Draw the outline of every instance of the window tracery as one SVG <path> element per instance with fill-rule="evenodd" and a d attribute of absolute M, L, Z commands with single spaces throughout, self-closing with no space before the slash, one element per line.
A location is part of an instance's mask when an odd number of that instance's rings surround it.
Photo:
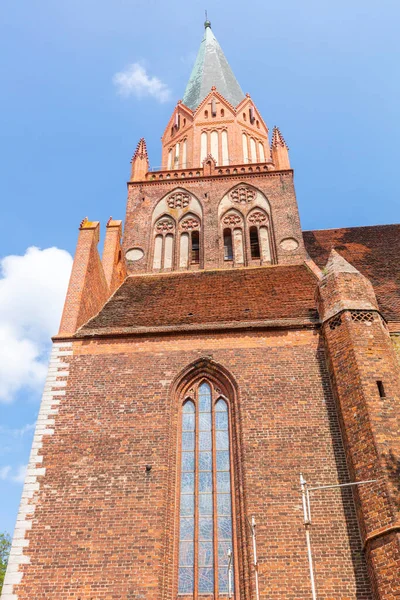
<path fill-rule="evenodd" d="M 198 219 L 193 217 L 190 217 L 182 221 L 181 225 L 182 229 L 187 230 L 199 229 L 200 227 L 200 223 Z"/>
<path fill-rule="evenodd" d="M 236 188 L 230 192 L 230 197 L 233 202 L 241 204 L 246 204 L 251 202 L 255 199 L 256 195 L 255 190 L 249 187 L 243 185 Z"/>
<path fill-rule="evenodd" d="M 169 218 L 165 218 L 159 220 L 156 225 L 156 231 L 161 233 L 166 232 L 172 232 L 175 228 L 174 222 L 170 219 Z"/>
<path fill-rule="evenodd" d="M 195 265 L 200 264 L 200 230 L 201 224 L 199 218 L 193 215 L 185 216 L 180 223 L 180 230 L 184 233 L 181 233 L 180 246 L 180 255 L 179 266 L 182 268 L 187 268 L 191 265 Z"/>
<path fill-rule="evenodd" d="M 183 208 L 187 207 L 190 203 L 190 195 L 186 193 L 182 192 L 175 192 L 168 197 L 167 202 L 167 203 L 169 207 L 174 209 L 179 208 Z"/>
<path fill-rule="evenodd" d="M 227 193 L 222 199 L 219 205 L 220 232 L 223 242 L 223 260 L 232 262 L 234 266 L 241 266 L 245 264 L 271 264 L 273 260 L 273 240 L 272 225 L 268 200 L 260 191 L 245 183 L 241 183 Z"/>
<path fill-rule="evenodd" d="M 175 229 L 175 221 L 169 216 L 164 215 L 157 220 L 154 227 L 155 236 L 154 240 L 153 263 L 153 270 L 159 270 L 164 269 L 168 270 L 172 268 L 173 264 Z"/>
<path fill-rule="evenodd" d="M 232 510 L 232 476 L 229 419 L 230 419 L 228 402 L 210 382 L 203 380 L 191 390 L 191 397 L 183 403 L 181 415 L 180 507 L 179 563 L 178 594 L 209 594 L 217 598 L 228 593 L 228 552 L 234 550 Z"/>
<path fill-rule="evenodd" d="M 251 260 L 261 260 L 263 264 L 267 264 L 271 262 L 271 246 L 269 220 L 269 216 L 262 210 L 256 208 L 250 212 L 247 218 L 249 229 L 250 254 Z"/>
<path fill-rule="evenodd" d="M 202 260 L 202 207 L 198 199 L 183 188 L 177 188 L 166 195 L 154 206 L 152 221 L 152 253 L 150 253 L 150 267 L 154 270 L 160 271 L 178 269 L 198 268 Z"/>

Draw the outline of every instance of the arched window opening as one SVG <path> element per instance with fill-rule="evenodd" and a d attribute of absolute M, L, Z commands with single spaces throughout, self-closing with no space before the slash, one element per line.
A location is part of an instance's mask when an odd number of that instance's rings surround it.
<path fill-rule="evenodd" d="M 259 143 L 259 161 L 261 162 L 265 162 L 265 158 L 264 147 L 262 143 L 260 141 Z"/>
<path fill-rule="evenodd" d="M 248 163 L 249 161 L 248 148 L 248 144 L 247 135 L 243 133 L 242 136 L 242 141 L 243 157 L 243 161 L 244 163 Z"/>
<path fill-rule="evenodd" d="M 233 259 L 233 250 L 232 237 L 232 233 L 231 229 L 226 228 L 228 229 L 224 229 L 223 233 L 224 241 L 224 260 L 228 261 L 232 261 Z"/>
<path fill-rule="evenodd" d="M 257 227 L 253 226 L 252 226 L 249 231 L 250 237 L 250 244 L 251 258 L 254 259 L 259 259 L 260 257 L 260 251 L 259 238 L 258 231 Z"/>
<path fill-rule="evenodd" d="M 210 136 L 211 154 L 215 160 L 217 166 L 219 163 L 219 139 L 218 132 L 216 131 L 212 131 Z"/>
<path fill-rule="evenodd" d="M 180 253 L 180 259 L 179 264 L 180 268 L 189 268 L 190 265 L 196 265 L 200 264 L 200 221 L 197 216 L 189 213 L 182 220 L 179 225 L 180 230 L 184 232 L 181 236 Z"/>
<path fill-rule="evenodd" d="M 234 230 L 234 252 L 235 264 L 240 265 L 244 265 L 244 257 L 243 238 L 243 234 L 242 229 L 236 228 Z"/>
<path fill-rule="evenodd" d="M 175 229 L 175 223 L 173 219 L 166 214 L 157 220 L 154 227 L 155 238 L 154 239 L 153 266 L 154 270 L 166 269 L 169 270 L 173 268 L 174 241 Z"/>
<path fill-rule="evenodd" d="M 182 155 L 182 168 L 186 168 L 187 166 L 187 141 L 186 138 L 183 142 Z"/>
<path fill-rule="evenodd" d="M 207 132 L 203 132 L 201 133 L 200 144 L 200 166 L 203 166 L 203 161 L 206 159 L 207 155 Z"/>
<path fill-rule="evenodd" d="M 167 168 L 169 171 L 172 167 L 172 156 L 173 152 L 171 148 L 168 153 L 168 157 Z"/>
<path fill-rule="evenodd" d="M 179 264 L 180 268 L 187 268 L 188 266 L 189 243 L 189 237 L 188 233 L 183 233 L 180 238 L 180 253 Z"/>
<path fill-rule="evenodd" d="M 233 534 L 231 484 L 232 482 L 228 404 L 208 382 L 204 381 L 194 389 L 193 399 L 189 399 L 183 404 L 181 424 L 181 463 L 179 560 L 178 594 L 214 594 L 215 598 L 228 593 L 228 552 L 233 550 Z"/>
<path fill-rule="evenodd" d="M 172 234 L 168 234 L 165 236 L 164 251 L 164 269 L 170 269 L 172 268 L 173 258 L 173 241 L 174 239 Z"/>
<path fill-rule="evenodd" d="M 267 227 L 260 227 L 259 233 L 260 237 L 261 247 L 261 251 L 262 259 L 264 263 L 271 263 L 271 252 L 270 247 L 269 232 Z"/>
<path fill-rule="evenodd" d="M 191 264 L 199 264 L 200 262 L 200 240 L 199 231 L 193 231 L 191 235 Z"/>
<path fill-rule="evenodd" d="M 222 118 L 223 116 L 224 118 L 224 109 L 221 109 L 221 114 L 220 112 Z"/>
<path fill-rule="evenodd" d="M 162 251 L 163 239 L 162 235 L 157 235 L 155 239 L 154 249 L 153 264 L 153 269 L 160 269 L 161 267 Z"/>
<path fill-rule="evenodd" d="M 224 165 L 228 165 L 229 163 L 228 150 L 228 134 L 226 130 L 223 130 L 221 136 L 221 142 L 222 160 L 222 164 Z"/>
<path fill-rule="evenodd" d="M 175 147 L 175 152 L 174 165 L 174 169 L 178 169 L 179 165 L 180 147 L 180 143 L 177 143 Z"/>
<path fill-rule="evenodd" d="M 256 145 L 255 139 L 251 137 L 250 140 L 250 148 L 251 158 L 250 162 L 256 163 L 257 162 Z"/>

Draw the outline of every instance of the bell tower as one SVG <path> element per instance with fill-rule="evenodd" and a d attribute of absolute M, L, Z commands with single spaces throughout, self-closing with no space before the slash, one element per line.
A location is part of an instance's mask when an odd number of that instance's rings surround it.
<path fill-rule="evenodd" d="M 59 332 L 55 337 L 1 600 L 267 600 L 309 599 L 316 593 L 320 600 L 394 600 L 399 598 L 400 534 L 399 442 L 400 368 L 392 343 L 400 341 L 400 308 L 398 279 L 400 225 L 302 233 L 287 144 L 279 128 L 270 130 L 249 94 L 243 92 L 207 20 L 203 38 L 183 99 L 177 102 L 162 137 L 161 168 L 151 167 L 145 140 L 140 139 L 132 157 L 125 222 L 111 218 L 107 221 L 102 258 L 98 250 L 100 223 L 84 218 L 80 224 L 76 252 Z M 310 483 L 313 519 L 304 528 L 299 473 Z M 348 486 L 362 484 L 353 495 Z"/>
<path fill-rule="evenodd" d="M 133 158 L 131 178 L 128 184 L 128 201 L 123 245 L 129 273 L 144 272 L 157 272 L 273 265 L 278 264 L 294 264 L 304 260 L 305 254 L 287 146 L 279 129 L 274 128 L 270 147 L 268 127 L 249 94 L 244 94 L 207 20 L 202 42 L 182 100 L 178 101 L 162 137 L 162 168 L 156 171 L 149 168 L 144 139 L 140 141 Z"/>

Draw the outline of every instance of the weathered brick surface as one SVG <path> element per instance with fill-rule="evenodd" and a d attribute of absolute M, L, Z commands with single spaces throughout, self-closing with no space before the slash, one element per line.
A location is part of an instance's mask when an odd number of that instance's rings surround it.
<path fill-rule="evenodd" d="M 247 325 L 251 322 L 262 323 L 266 321 L 286 324 L 295 323 L 311 324 L 318 321 L 314 298 L 317 279 L 304 264 L 284 267 L 279 266 L 230 271 L 208 271 L 136 276 L 128 277 L 104 308 L 82 328 L 78 335 L 87 335 L 111 333 L 134 333 L 141 329 L 174 328 L 203 328 L 208 326 Z"/>
<path fill-rule="evenodd" d="M 342 262 L 335 267 L 335 257 L 333 253 L 328 264 L 327 272 L 320 284 L 319 292 L 323 309 L 321 317 L 325 321 L 323 329 L 328 352 L 328 360 L 336 394 L 350 472 L 353 481 L 376 480 L 376 482 L 358 487 L 356 494 L 360 525 L 376 596 L 380 598 L 396 598 L 400 592 L 400 550 L 398 537 L 400 529 L 400 487 L 399 482 L 400 432 L 400 381 L 398 364 L 386 325 L 377 310 L 347 310 L 348 303 L 354 309 L 353 301 L 358 295 L 359 307 L 363 309 L 365 301 L 372 302 L 371 288 L 363 284 L 364 278 L 357 272 L 345 272 Z M 343 309 L 334 315 L 329 305 Z M 383 383 L 384 394 L 379 390 L 378 381 Z M 338 294 L 342 300 L 337 301 Z"/>
<path fill-rule="evenodd" d="M 340 254 L 370 280 L 373 285 L 380 308 L 385 318 L 395 322 L 399 325 L 400 317 L 399 261 L 400 251 L 400 224 L 335 229 L 303 232 L 306 249 L 310 256 L 322 269 L 325 265 L 332 248 L 336 249 Z M 395 330 L 400 332 L 400 326 Z"/>
<path fill-rule="evenodd" d="M 113 220 L 110 218 L 107 224 L 102 259 L 102 263 L 105 277 L 110 295 L 114 292 L 117 287 L 123 282 L 126 276 L 126 268 L 124 256 L 122 254 L 121 241 L 122 225 L 122 221 L 117 220 Z"/>
<path fill-rule="evenodd" d="M 97 247 L 99 239 L 99 222 L 90 222 L 84 219 L 80 228 L 77 246 L 62 316 L 59 333 L 65 335 L 71 335 L 84 323 L 99 311 L 109 296 L 109 291 Z"/>
<path fill-rule="evenodd" d="M 161 181 L 132 182 L 128 183 L 128 199 L 125 223 L 123 246 L 125 252 L 132 247 L 140 247 L 144 253 L 143 259 L 128 266 L 128 272 L 152 272 L 151 254 L 154 237 L 151 225 L 153 212 L 158 202 L 166 195 L 172 192 L 175 187 L 186 190 L 195 196 L 200 203 L 203 211 L 201 233 L 201 266 L 208 269 L 225 267 L 222 231 L 218 216 L 218 206 L 225 195 L 235 186 L 243 182 L 261 191 L 267 198 L 271 208 L 271 219 L 274 244 L 277 264 L 291 264 L 300 262 L 305 259 L 305 254 L 293 182 L 293 175 L 291 171 L 245 174 L 182 179 L 172 182 L 168 180 Z M 299 245 L 295 250 L 285 250 L 280 243 L 287 238 L 295 239 Z"/>
<path fill-rule="evenodd" d="M 249 598 L 251 545 L 243 517 L 254 514 L 258 524 L 258 544 L 261 598 L 294 599 L 309 597 L 310 590 L 298 473 L 303 472 L 310 484 L 342 483 L 349 480 L 337 417 L 326 370 L 324 353 L 317 330 L 293 330 L 284 332 L 210 333 L 156 337 L 74 341 L 67 391 L 56 416 L 54 435 L 44 441 L 42 452 L 46 474 L 40 485 L 32 527 L 28 533 L 30 564 L 23 565 L 22 582 L 14 588 L 17 600 L 104 599 L 176 599 L 176 549 L 177 511 L 175 488 L 179 452 L 178 425 L 179 394 L 173 393 L 184 367 L 202 359 L 197 374 L 225 372 L 232 382 L 232 403 L 238 538 L 237 551 L 241 569 L 240 598 Z M 348 491 L 332 491 L 312 498 L 314 524 L 312 535 L 319 598 L 371 599 L 352 497 Z"/>

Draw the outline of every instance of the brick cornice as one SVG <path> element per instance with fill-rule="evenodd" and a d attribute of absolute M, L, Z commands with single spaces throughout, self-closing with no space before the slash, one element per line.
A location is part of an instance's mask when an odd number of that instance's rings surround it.
<path fill-rule="evenodd" d="M 159 179 L 138 181 L 134 182 L 130 181 L 127 182 L 127 187 L 131 186 L 134 187 L 142 187 L 146 185 L 159 186 L 174 184 L 174 188 L 178 186 L 178 182 L 195 182 L 199 181 L 206 182 L 210 182 L 217 180 L 230 179 L 234 181 L 244 181 L 248 178 L 275 177 L 289 176 L 293 179 L 294 169 L 288 169 L 286 170 L 279 170 L 258 172 L 256 171 L 244 173 L 226 174 L 219 174 L 217 173 L 211 176 L 180 177 L 167 179 Z M 235 166 L 231 166 L 228 168 L 238 168 Z"/>
<path fill-rule="evenodd" d="M 319 321 L 310 319 L 279 319 L 275 320 L 265 320 L 217 323 L 176 325 L 148 327 L 105 328 L 101 331 L 90 331 L 92 332 L 80 331 L 76 332 L 73 337 L 65 337 L 56 335 L 52 339 L 55 341 L 69 341 L 73 340 L 134 336 L 159 335 L 167 335 L 171 333 L 187 333 L 192 334 L 193 332 L 204 333 L 251 330 L 310 329 L 315 329 L 320 327 Z"/>

